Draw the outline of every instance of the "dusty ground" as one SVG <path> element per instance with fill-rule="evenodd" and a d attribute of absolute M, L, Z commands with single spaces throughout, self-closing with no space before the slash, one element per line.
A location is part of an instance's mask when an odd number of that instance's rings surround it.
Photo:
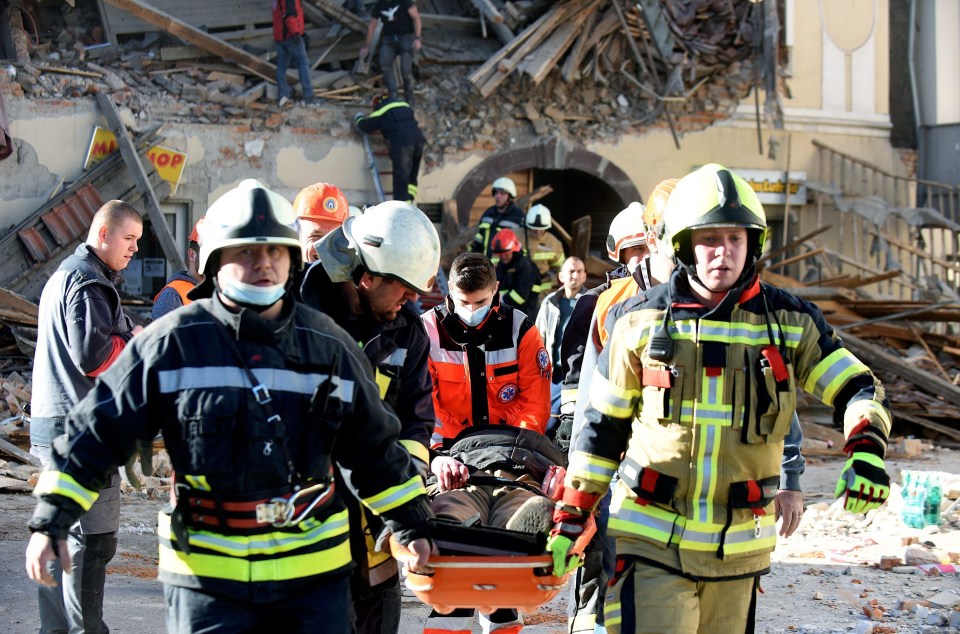
<path fill-rule="evenodd" d="M 949 610 L 952 599 L 960 600 L 960 583 L 955 575 L 932 576 L 880 571 L 876 566 L 882 555 L 904 556 L 903 537 L 912 536 L 934 544 L 939 555 L 960 551 L 960 530 L 955 524 L 934 532 L 910 529 L 899 521 L 899 500 L 895 495 L 888 507 L 863 520 L 826 508 L 832 501 L 832 491 L 841 463 L 840 459 L 811 460 L 803 480 L 808 508 L 798 534 L 778 544 L 772 573 L 763 579 L 757 630 L 765 632 L 848 632 L 882 634 L 895 632 L 956 633 L 960 624 L 960 613 Z M 106 597 L 106 620 L 115 634 L 163 632 L 163 601 L 159 585 L 155 580 L 156 543 L 153 528 L 160 502 L 136 493 L 124 498 L 119 552 L 111 566 Z M 34 502 L 26 495 L 0 494 L 0 632 L 14 634 L 38 631 L 35 591 L 23 572 L 23 554 L 27 538 L 24 528 Z M 888 460 L 888 469 L 897 481 L 902 468 L 960 475 L 960 452 L 938 449 L 910 461 Z M 566 603 L 562 596 L 534 615 L 528 615 L 526 633 L 539 634 L 564 632 Z M 428 610 L 413 597 L 405 598 L 402 634 L 419 632 Z M 955 596 L 936 601 L 915 611 L 900 602 L 928 600 L 945 591 Z M 882 621 L 868 621 L 864 607 Z"/>

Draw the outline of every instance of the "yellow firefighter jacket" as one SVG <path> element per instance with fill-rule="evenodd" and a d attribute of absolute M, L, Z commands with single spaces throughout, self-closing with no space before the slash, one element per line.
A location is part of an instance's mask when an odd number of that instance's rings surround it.
<path fill-rule="evenodd" d="M 592 381 L 583 429 L 570 460 L 566 485 L 590 493 L 603 493 L 618 468 L 621 478 L 614 492 L 608 531 L 617 538 L 617 555 L 632 555 L 695 579 L 716 580 L 752 576 L 766 571 L 776 539 L 773 500 L 777 487 L 783 444 L 796 403 L 796 388 L 801 388 L 842 412 L 847 441 L 867 437 L 885 447 L 891 420 L 882 386 L 863 363 L 847 350 L 816 307 L 777 288 L 760 285 L 756 278 L 731 292 L 714 310 L 701 306 L 690 292 L 685 272 L 677 271 L 669 282 L 614 307 L 607 322 L 610 338 Z M 651 338 L 666 322 L 673 353 L 665 362 L 651 357 Z M 869 423 L 853 431 L 863 419 Z"/>

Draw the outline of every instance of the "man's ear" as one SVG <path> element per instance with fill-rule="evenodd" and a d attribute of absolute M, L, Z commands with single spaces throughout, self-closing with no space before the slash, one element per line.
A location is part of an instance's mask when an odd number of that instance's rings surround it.
<path fill-rule="evenodd" d="M 107 237 L 109 233 L 109 227 L 105 224 L 100 226 L 97 233 L 98 241 L 102 244 L 107 243 Z"/>
<path fill-rule="evenodd" d="M 357 283 L 357 287 L 365 290 L 368 290 L 372 288 L 375 282 L 375 277 L 368 272 L 363 272 L 360 276 Z"/>

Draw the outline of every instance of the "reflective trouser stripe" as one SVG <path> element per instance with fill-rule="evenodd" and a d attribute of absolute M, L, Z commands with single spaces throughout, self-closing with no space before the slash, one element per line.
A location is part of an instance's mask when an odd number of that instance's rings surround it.
<path fill-rule="evenodd" d="M 568 631 L 572 634 L 593 634 L 596 626 L 596 614 L 591 613 L 589 614 L 579 614 L 572 618 L 568 619 Z"/>
<path fill-rule="evenodd" d="M 425 634 L 472 634 L 474 615 L 472 609 L 468 615 L 457 615 L 456 613 L 449 615 L 440 615 L 434 612 L 431 613 L 426 622 L 423 632 Z M 458 612 L 463 612 L 466 610 L 458 610 Z"/>

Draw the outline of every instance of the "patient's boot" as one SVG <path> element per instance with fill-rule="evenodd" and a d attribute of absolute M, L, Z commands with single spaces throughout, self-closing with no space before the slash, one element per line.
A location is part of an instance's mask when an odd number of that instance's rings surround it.
<path fill-rule="evenodd" d="M 536 496 L 525 501 L 506 524 L 506 528 L 510 530 L 534 534 L 541 533 L 546 534 L 550 532 L 554 524 L 553 519 L 554 501 L 546 497 Z"/>

